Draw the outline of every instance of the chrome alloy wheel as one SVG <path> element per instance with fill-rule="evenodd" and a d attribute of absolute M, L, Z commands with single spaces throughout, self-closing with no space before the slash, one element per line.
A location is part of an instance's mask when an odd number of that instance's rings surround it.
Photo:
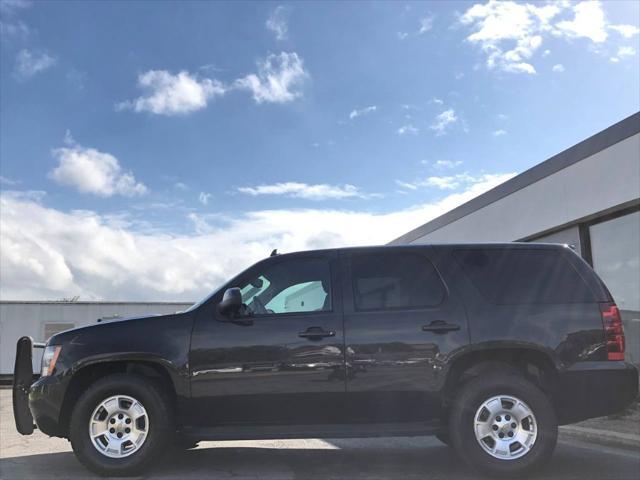
<path fill-rule="evenodd" d="M 143 405 L 133 397 L 122 395 L 116 395 L 103 400 L 94 411 L 89 422 L 89 433 L 92 444 L 101 454 L 111 458 L 124 458 L 134 453 L 141 448 L 147 438 L 150 428 L 148 415 Z"/>
<path fill-rule="evenodd" d="M 528 405 L 518 398 L 507 395 L 499 395 L 486 400 L 478 409 L 474 418 L 474 430 L 476 438 L 481 447 L 490 455 L 500 460 L 513 460 L 526 455 L 533 446 L 537 437 L 537 423 L 534 413 Z"/>

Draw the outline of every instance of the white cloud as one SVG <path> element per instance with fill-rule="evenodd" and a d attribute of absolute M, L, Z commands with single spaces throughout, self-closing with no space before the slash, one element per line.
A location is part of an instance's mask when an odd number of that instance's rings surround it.
<path fill-rule="evenodd" d="M 66 129 L 65 134 L 63 138 L 63 142 L 65 145 L 72 146 L 77 144 L 70 130 L 71 129 Z"/>
<path fill-rule="evenodd" d="M 418 185 L 414 184 L 415 183 L 406 182 L 399 180 L 395 180 L 395 183 L 399 186 L 406 189 L 411 190 L 416 190 L 418 189 Z"/>
<path fill-rule="evenodd" d="M 342 186 L 323 184 L 309 184 L 298 182 L 283 182 L 269 185 L 261 185 L 253 187 L 242 187 L 238 188 L 239 192 L 253 196 L 264 195 L 279 195 L 296 198 L 301 198 L 314 200 L 337 199 L 356 197 L 365 198 L 367 195 L 362 192 L 354 185 L 346 184 Z"/>
<path fill-rule="evenodd" d="M 624 46 L 619 48 L 616 54 L 620 57 L 633 56 L 636 52 L 634 48 L 628 46 Z"/>
<path fill-rule="evenodd" d="M 182 115 L 206 108 L 210 100 L 223 95 L 233 89 L 250 91 L 256 103 L 268 102 L 281 103 L 289 102 L 302 95 L 300 88 L 308 74 L 304 68 L 302 59 L 295 53 L 282 52 L 278 54 L 270 54 L 265 60 L 258 62 L 258 72 L 236 80 L 229 86 L 215 79 L 203 78 L 183 70 L 175 75 L 165 70 L 152 70 L 138 76 L 138 86 L 147 92 L 146 94 L 134 100 L 122 102 L 116 105 L 117 110 L 131 109 L 137 112 L 148 112 L 161 115 Z"/>
<path fill-rule="evenodd" d="M 610 61 L 614 63 L 618 63 L 621 60 L 626 57 L 630 57 L 635 55 L 636 51 L 633 47 L 626 46 L 622 46 L 618 48 L 616 56 L 610 57 Z"/>
<path fill-rule="evenodd" d="M 500 120 L 504 121 L 508 119 L 509 117 L 508 115 L 500 113 L 501 114 L 497 114 L 497 118 Z"/>
<path fill-rule="evenodd" d="M 561 64 L 557 64 L 552 67 L 552 71 L 560 73 L 565 71 L 565 67 Z"/>
<path fill-rule="evenodd" d="M 36 52 L 25 49 L 22 49 L 18 54 L 16 59 L 15 72 L 18 77 L 26 79 L 31 77 L 50 68 L 56 64 L 57 59 L 43 52 Z"/>
<path fill-rule="evenodd" d="M 419 133 L 419 129 L 414 126 L 411 124 L 407 124 L 397 129 L 396 133 L 401 136 L 408 135 L 408 134 L 415 135 Z"/>
<path fill-rule="evenodd" d="M 403 40 L 407 38 L 409 34 L 410 33 L 404 32 L 399 32 L 401 31 L 397 32 L 397 36 L 399 40 Z"/>
<path fill-rule="evenodd" d="M 619 47 L 616 56 L 614 56 L 610 57 L 610 61 L 613 63 L 617 63 L 619 62 L 626 57 L 634 56 L 636 52 L 634 48 L 633 47 L 623 46 L 624 47 Z"/>
<path fill-rule="evenodd" d="M 31 6 L 31 2 L 26 0 L 0 0 L 0 14 L 7 15 L 14 15 L 18 10 L 25 9 Z"/>
<path fill-rule="evenodd" d="M 277 40 L 285 40 L 288 36 L 288 19 L 290 10 L 283 6 L 278 6 L 273 11 L 265 23 L 266 28 L 274 33 Z"/>
<path fill-rule="evenodd" d="M 258 73 L 245 76 L 234 83 L 237 88 L 250 90 L 256 103 L 270 102 L 275 103 L 283 103 L 291 101 L 301 96 L 303 92 L 299 90 L 308 73 L 304 68 L 302 59 L 295 53 L 282 52 L 278 54 L 271 54 L 258 63 Z"/>
<path fill-rule="evenodd" d="M 620 25 L 608 25 L 608 28 L 615 31 L 621 35 L 625 38 L 630 38 L 640 33 L 640 28 L 634 25 L 618 24 Z"/>
<path fill-rule="evenodd" d="M 104 197 L 109 197 L 116 195 L 131 197 L 145 194 L 148 190 L 144 184 L 137 182 L 133 174 L 127 171 L 123 171 L 117 158 L 110 154 L 101 152 L 92 148 L 86 148 L 75 144 L 71 146 L 53 150 L 53 155 L 59 162 L 57 167 L 48 175 L 59 184 L 72 187 L 82 193 L 88 193 Z"/>
<path fill-rule="evenodd" d="M 137 112 L 148 112 L 160 115 L 184 115 L 205 108 L 210 100 L 225 93 L 226 89 L 220 82 L 206 78 L 201 78 L 186 71 L 182 71 L 175 75 L 165 70 L 153 70 L 141 74 L 138 78 L 138 86 L 147 93 L 134 100 L 121 103 L 117 105 L 117 109 L 131 109 Z"/>
<path fill-rule="evenodd" d="M 497 137 L 498 136 L 503 136 L 507 134 L 507 131 L 503 129 L 499 129 L 495 131 L 492 134 Z"/>
<path fill-rule="evenodd" d="M 601 2 L 589 0 L 573 3 L 566 1 L 559 1 L 543 4 L 490 0 L 483 4 L 475 4 L 460 17 L 461 23 L 472 30 L 466 39 L 470 42 L 479 45 L 487 59 L 486 64 L 488 68 L 506 72 L 536 74 L 532 59 L 542 44 L 544 39 L 552 36 L 571 39 L 578 38 L 587 39 L 596 44 L 601 44 L 608 39 L 607 29 L 615 30 L 624 37 L 628 38 L 638 33 L 638 28 L 632 25 L 612 25 L 608 23 Z M 542 58 L 548 56 L 550 52 L 547 48 L 542 54 Z"/>
<path fill-rule="evenodd" d="M 0 185 L 3 185 L 12 186 L 16 185 L 21 182 L 9 178 L 8 177 L 0 176 Z"/>
<path fill-rule="evenodd" d="M 573 38 L 585 37 L 596 43 L 604 42 L 607 38 L 606 23 L 604 12 L 600 2 L 587 0 L 579 3 L 572 7 L 574 15 L 573 19 L 569 21 L 562 21 L 555 24 L 559 32 Z"/>
<path fill-rule="evenodd" d="M 453 109 L 448 109 L 436 116 L 434 124 L 430 126 L 430 129 L 434 130 L 438 136 L 444 135 L 448 126 L 456 122 L 458 119 Z"/>
<path fill-rule="evenodd" d="M 5 38 L 14 37 L 20 37 L 24 38 L 30 35 L 31 31 L 28 26 L 24 22 L 20 21 L 6 21 L 2 19 L 0 22 L 0 36 Z"/>
<path fill-rule="evenodd" d="M 407 189 L 415 190 L 419 188 L 432 187 L 442 190 L 455 190 L 461 188 L 468 188 L 473 185 L 480 184 L 484 184 L 488 182 L 492 182 L 499 178 L 501 179 L 501 183 L 515 174 L 499 175 L 484 174 L 479 176 L 473 176 L 467 173 L 444 176 L 430 176 L 426 178 L 412 182 L 407 182 L 396 180 L 396 183 L 400 186 Z"/>
<path fill-rule="evenodd" d="M 445 176 L 443 177 L 433 176 L 428 178 L 421 184 L 424 186 L 431 187 L 435 187 L 441 189 L 455 189 L 459 187 L 461 183 L 457 180 L 457 176 Z"/>
<path fill-rule="evenodd" d="M 376 111 L 377 111 L 377 106 L 373 105 L 372 106 L 368 106 L 361 109 L 355 109 L 350 112 L 349 117 L 350 119 L 354 119 L 358 117 L 372 113 Z"/>
<path fill-rule="evenodd" d="M 5 37 L 5 39 L 12 37 L 20 37 L 25 38 L 31 33 L 29 27 L 22 21 L 17 18 L 19 16 L 19 12 L 31 6 L 31 2 L 24 0 L 0 0 L 0 36 Z"/>
<path fill-rule="evenodd" d="M 355 245 L 383 244 L 463 203 L 506 180 L 508 175 L 495 175 L 460 192 L 448 195 L 436 201 L 389 213 L 376 213 L 321 209 L 253 211 L 224 220 L 213 217 L 196 217 L 199 227 L 194 234 L 144 233 L 125 225 L 115 225 L 105 216 L 86 211 L 65 212 L 48 207 L 30 199 L 5 193 L 0 198 L 2 211 L 0 230 L 0 296 L 4 299 L 53 299 L 77 294 L 84 299 L 129 300 L 197 300 L 252 263 L 267 256 L 274 247 L 282 252 Z M 209 226 L 208 221 L 219 222 Z"/>
<path fill-rule="evenodd" d="M 547 31 L 550 27 L 549 22 L 560 10 L 558 6 L 550 4 L 542 7 L 510 1 L 501 1 L 491 0 L 485 4 L 475 4 L 464 13 L 461 18 L 463 25 L 471 26 L 474 31 L 466 39 L 471 42 L 479 44 L 487 57 L 486 63 L 488 68 L 517 73 L 522 72 L 531 74 L 535 72 L 535 68 L 527 61 L 540 46 L 542 42 L 541 32 Z M 504 45 L 509 45 L 507 50 Z"/>
<path fill-rule="evenodd" d="M 420 19 L 420 27 L 417 35 L 421 35 L 428 32 L 433 28 L 433 24 L 434 18 L 432 15 L 428 15 Z"/>
<path fill-rule="evenodd" d="M 462 161 L 440 160 L 439 160 L 435 162 L 434 166 L 437 168 L 442 169 L 440 168 L 445 168 L 449 169 L 454 168 L 462 164 Z"/>
<path fill-rule="evenodd" d="M 431 103 L 439 105 L 443 105 L 444 103 L 445 102 L 441 99 L 436 97 L 434 97 L 431 99 Z"/>
<path fill-rule="evenodd" d="M 209 199 L 211 198 L 212 194 L 204 192 L 200 192 L 198 197 L 198 201 L 202 204 L 204 205 L 208 205 Z"/>

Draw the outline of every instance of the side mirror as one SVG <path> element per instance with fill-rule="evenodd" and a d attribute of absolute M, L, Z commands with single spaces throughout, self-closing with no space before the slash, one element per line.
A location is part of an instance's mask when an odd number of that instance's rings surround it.
<path fill-rule="evenodd" d="M 226 290 L 221 301 L 218 305 L 218 311 L 223 315 L 229 317 L 235 317 L 240 311 L 242 307 L 242 296 L 240 288 L 233 287 Z"/>

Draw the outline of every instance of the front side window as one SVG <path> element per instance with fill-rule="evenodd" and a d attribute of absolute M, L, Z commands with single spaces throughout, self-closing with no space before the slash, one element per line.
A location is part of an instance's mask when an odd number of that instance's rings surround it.
<path fill-rule="evenodd" d="M 440 304 L 445 294 L 445 288 L 437 272 L 431 262 L 423 256 L 411 253 L 384 253 L 374 254 L 355 255 L 351 260 L 354 301 L 356 310 L 408 309 L 434 306 Z"/>
<path fill-rule="evenodd" d="M 330 266 L 328 260 L 316 258 L 303 258 L 279 261 L 256 271 L 240 285 L 243 302 L 246 306 L 249 314 L 258 315 L 331 311 L 331 284 Z"/>

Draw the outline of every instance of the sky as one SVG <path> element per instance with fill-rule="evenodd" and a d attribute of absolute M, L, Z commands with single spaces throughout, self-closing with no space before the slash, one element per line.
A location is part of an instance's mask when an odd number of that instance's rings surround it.
<path fill-rule="evenodd" d="M 635 1 L 463 2 L 246 2 L 98 1 L 88 2 L 0 0 L 0 299 L 54 300 L 79 296 L 81 300 L 198 300 L 231 276 L 272 252 L 386 243 L 640 110 L 640 3 Z"/>

